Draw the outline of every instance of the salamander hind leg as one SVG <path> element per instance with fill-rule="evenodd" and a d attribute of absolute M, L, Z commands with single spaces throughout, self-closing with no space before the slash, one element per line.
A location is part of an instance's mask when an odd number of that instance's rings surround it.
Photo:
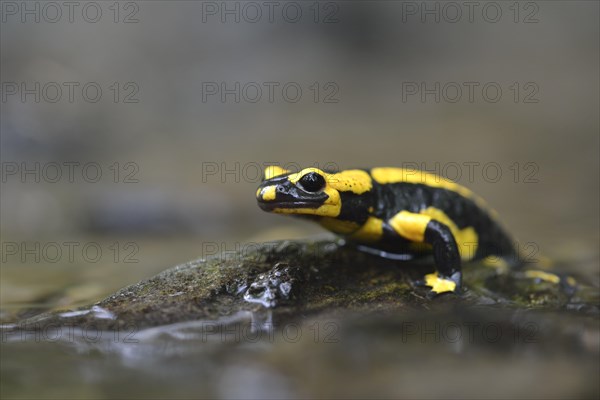
<path fill-rule="evenodd" d="M 434 259 L 436 266 L 436 272 L 425 276 L 424 285 L 431 287 L 432 294 L 439 294 L 447 292 L 458 292 L 462 285 L 461 260 L 458 247 L 452 232 L 448 226 L 434 219 L 427 215 L 401 211 L 388 221 L 390 225 L 400 236 L 417 243 L 426 243 L 432 245 Z"/>

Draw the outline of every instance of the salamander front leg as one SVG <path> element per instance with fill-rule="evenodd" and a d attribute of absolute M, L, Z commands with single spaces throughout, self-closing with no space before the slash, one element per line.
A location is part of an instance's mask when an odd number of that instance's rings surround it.
<path fill-rule="evenodd" d="M 431 287 L 431 291 L 435 294 L 447 292 L 456 292 L 461 288 L 462 280 L 460 255 L 456 241 L 450 229 L 445 224 L 433 219 L 428 215 L 413 213 L 406 211 L 401 211 L 388 221 L 391 227 L 401 236 L 409 240 L 420 243 L 427 243 L 432 245 L 437 272 L 425 276 L 425 285 Z"/>
<path fill-rule="evenodd" d="M 445 225 L 435 220 L 430 220 L 426 227 L 424 236 L 425 242 L 432 245 L 437 272 L 425 276 L 425 285 L 432 287 L 433 293 L 454 292 L 460 289 L 462 284 L 461 260 L 457 244 L 453 235 L 449 228 Z"/>

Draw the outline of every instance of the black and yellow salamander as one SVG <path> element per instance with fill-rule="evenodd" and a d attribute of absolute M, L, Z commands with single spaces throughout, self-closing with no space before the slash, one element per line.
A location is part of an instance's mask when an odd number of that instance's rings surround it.
<path fill-rule="evenodd" d="M 263 211 L 299 216 L 315 220 L 328 230 L 344 236 L 362 250 L 392 259 L 409 260 L 422 255 L 433 254 L 437 272 L 425 276 L 424 284 L 429 287 L 434 294 L 459 291 L 462 282 L 461 262 L 496 256 L 510 264 L 519 263 L 513 241 L 497 221 L 494 211 L 487 206 L 482 199 L 466 188 L 445 178 L 423 171 L 395 168 L 352 169 L 339 172 L 328 172 L 315 168 L 307 168 L 295 173 L 272 165 L 265 170 L 264 179 L 256 193 L 258 204 Z"/>

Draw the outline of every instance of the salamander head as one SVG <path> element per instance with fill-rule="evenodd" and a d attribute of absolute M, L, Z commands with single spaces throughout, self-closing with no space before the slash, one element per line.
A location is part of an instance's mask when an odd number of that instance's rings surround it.
<path fill-rule="evenodd" d="M 357 170 L 352 170 L 335 173 L 328 173 L 316 168 L 307 168 L 295 173 L 276 167 L 268 167 L 265 171 L 265 178 L 259 187 L 256 194 L 258 205 L 265 211 L 284 214 L 309 215 L 338 218 L 342 209 L 342 199 L 344 191 L 356 194 L 361 194 L 371 189 L 372 185 L 371 178 L 365 171 Z"/>

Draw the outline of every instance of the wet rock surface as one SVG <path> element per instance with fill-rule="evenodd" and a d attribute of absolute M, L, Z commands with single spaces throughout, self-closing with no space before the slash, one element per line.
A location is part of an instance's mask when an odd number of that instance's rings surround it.
<path fill-rule="evenodd" d="M 290 300 L 291 296 L 301 296 L 301 287 L 306 280 L 307 272 L 303 270 L 301 266 L 292 266 L 287 263 L 277 263 L 273 268 L 266 273 L 258 276 L 255 281 L 250 284 L 244 295 L 244 300 L 250 303 L 257 303 L 269 308 L 285 304 L 286 300 Z"/>
<path fill-rule="evenodd" d="M 152 376 L 155 383 L 141 389 L 153 395 L 182 395 L 192 390 L 200 397 L 245 397 L 256 398 L 315 397 L 482 396 L 528 396 L 532 394 L 595 397 L 600 394 L 596 383 L 600 352 L 598 289 L 580 282 L 575 289 L 567 290 L 562 285 L 530 277 L 525 271 L 503 271 L 478 263 L 464 265 L 464 292 L 428 298 L 428 289 L 414 283 L 433 270 L 430 262 L 400 264 L 356 251 L 339 240 L 291 241 L 265 243 L 248 251 L 185 263 L 123 289 L 90 307 L 42 314 L 3 325 L 3 364 L 14 381 L 4 391 L 19 387 L 17 370 L 24 354 L 38 354 L 38 363 L 62 366 L 77 380 L 89 365 L 89 352 L 100 354 L 105 361 L 96 372 L 101 383 L 94 387 L 102 393 L 117 381 L 123 391 L 139 394 L 139 383 Z M 64 384 L 78 393 L 75 384 L 38 378 L 50 386 Z M 58 348 L 66 347 L 72 358 L 55 354 Z M 123 385 L 116 371 L 128 377 L 129 383 Z"/>
<path fill-rule="evenodd" d="M 77 325 L 93 321 L 101 328 L 109 328 L 121 324 L 135 324 L 140 328 L 200 319 L 215 319 L 242 311 L 258 311 L 265 308 L 282 315 L 298 313 L 314 315 L 333 310 L 359 311 L 380 310 L 409 310 L 430 309 L 451 304 L 458 306 L 500 306 L 525 309 L 575 310 L 585 314 L 599 315 L 598 290 L 580 282 L 575 289 L 567 289 L 561 285 L 529 277 L 522 271 L 504 271 L 477 263 L 464 265 L 464 291 L 459 295 L 449 293 L 430 298 L 427 288 L 416 284 L 423 275 L 433 270 L 431 263 L 400 263 L 365 254 L 339 241 L 319 240 L 321 241 L 268 242 L 244 252 L 226 254 L 208 259 L 192 261 L 167 270 L 153 277 L 125 288 L 89 308 L 40 315 L 20 322 L 18 326 L 25 327 L 64 321 Z"/>

